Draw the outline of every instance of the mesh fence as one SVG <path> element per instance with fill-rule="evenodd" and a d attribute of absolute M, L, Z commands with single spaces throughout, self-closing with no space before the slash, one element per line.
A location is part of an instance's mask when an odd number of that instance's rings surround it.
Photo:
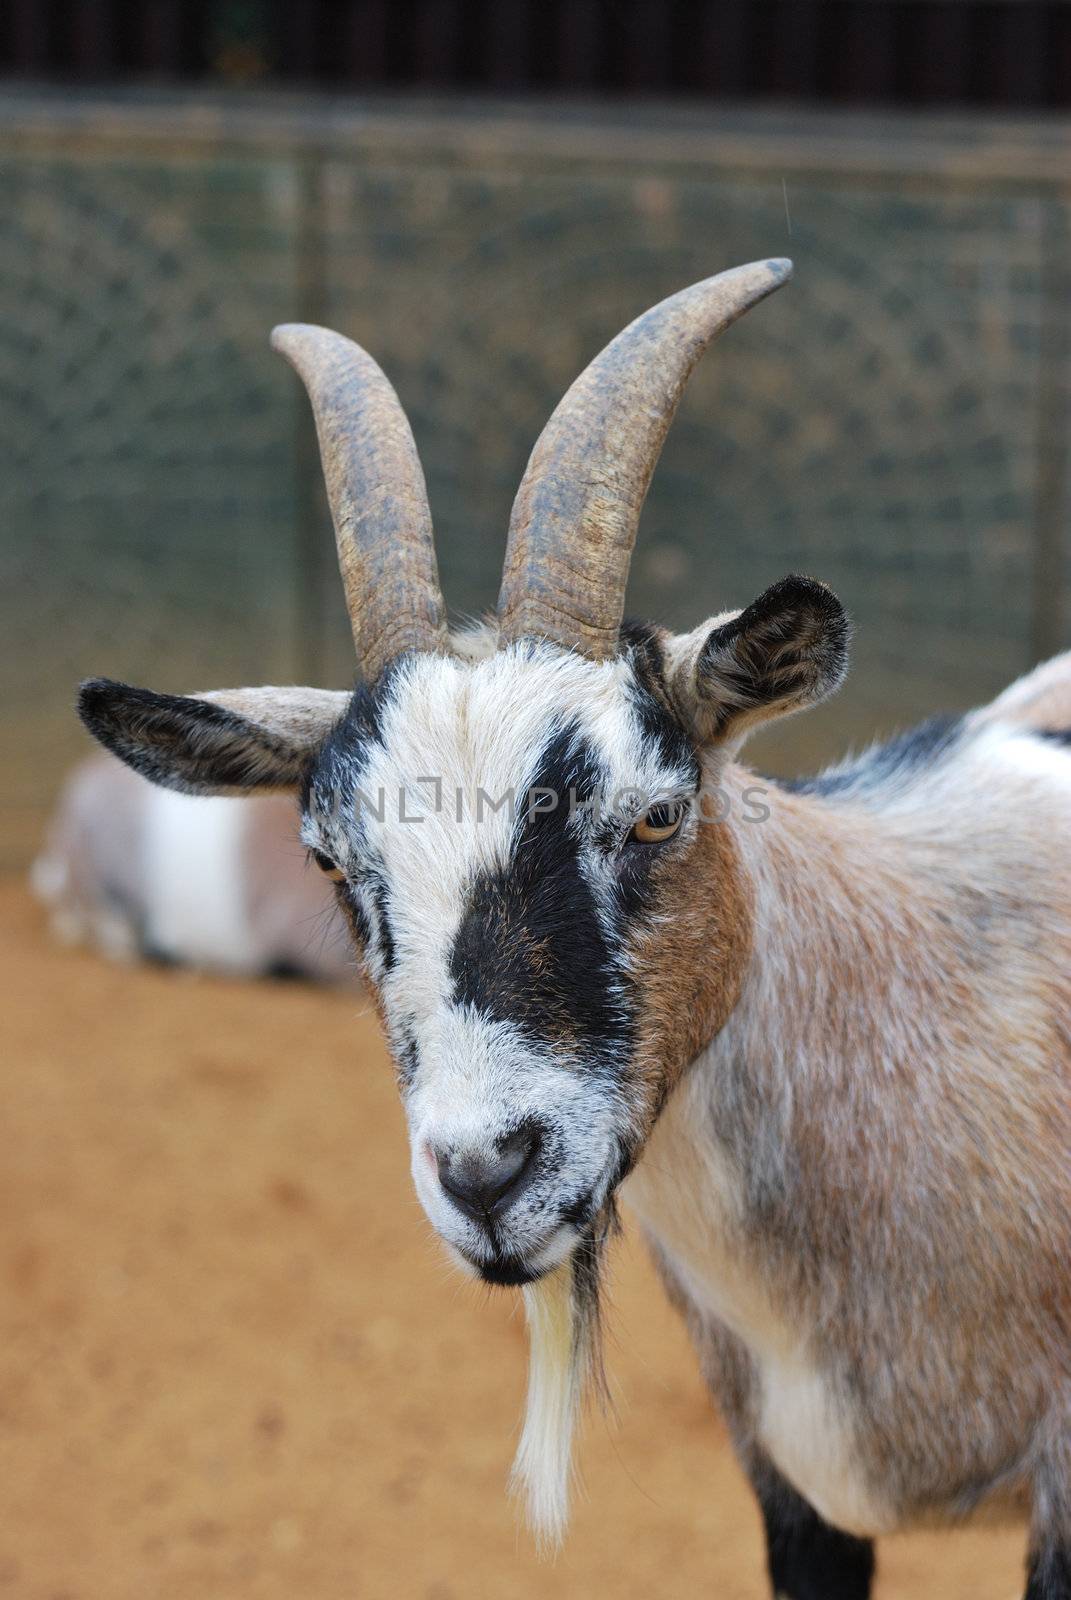
<path fill-rule="evenodd" d="M 758 757 L 769 766 L 809 765 L 898 722 L 982 698 L 1068 638 L 1071 564 L 1067 498 L 1069 161 L 1063 131 L 748 116 L 713 121 L 638 112 L 624 121 L 404 107 L 367 111 L 266 100 L 235 106 L 37 99 L 30 94 L 0 103 L 0 578 L 3 600 L 4 853 L 10 864 L 26 860 L 64 767 L 84 747 L 69 708 L 78 678 L 98 673 L 185 690 L 245 681 L 349 681 L 352 661 L 304 397 L 266 341 L 272 323 L 296 317 L 329 322 L 365 342 L 397 383 L 425 461 L 448 600 L 462 614 L 493 603 L 511 494 L 542 421 L 573 376 L 607 338 L 648 303 L 722 266 L 770 254 L 794 255 L 796 282 L 738 326 L 697 372 L 653 483 L 635 566 L 629 609 L 683 626 L 747 598 L 790 569 L 814 572 L 835 586 L 857 620 L 856 672 L 837 703 L 781 733 Z"/>

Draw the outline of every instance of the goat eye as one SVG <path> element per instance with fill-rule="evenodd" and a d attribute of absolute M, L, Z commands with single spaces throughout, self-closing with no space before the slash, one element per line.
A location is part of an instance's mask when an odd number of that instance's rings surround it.
<path fill-rule="evenodd" d="M 321 852 L 312 850 L 312 857 L 319 869 L 333 882 L 340 883 L 344 881 L 345 875 L 332 859 Z"/>
<path fill-rule="evenodd" d="M 658 843 L 666 841 L 678 831 L 685 816 L 685 807 L 682 801 L 667 801 L 651 808 L 633 825 L 629 837 L 631 841 L 643 843 Z"/>

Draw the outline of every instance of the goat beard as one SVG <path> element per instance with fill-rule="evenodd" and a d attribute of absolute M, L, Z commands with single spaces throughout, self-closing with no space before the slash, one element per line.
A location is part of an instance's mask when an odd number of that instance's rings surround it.
<path fill-rule="evenodd" d="M 570 1496 L 574 1478 L 573 1437 L 586 1398 L 593 1393 L 603 1406 L 609 1402 L 602 1357 L 601 1304 L 603 1258 L 607 1241 L 619 1226 L 612 1197 L 581 1237 L 571 1257 L 546 1276 L 522 1289 L 529 1334 L 529 1372 L 524 1426 L 511 1474 L 511 1490 L 523 1499 L 529 1525 L 542 1552 L 559 1549 L 568 1524 Z"/>

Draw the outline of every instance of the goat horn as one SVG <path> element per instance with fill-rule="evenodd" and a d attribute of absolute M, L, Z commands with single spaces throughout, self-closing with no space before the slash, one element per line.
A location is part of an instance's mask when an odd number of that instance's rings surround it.
<path fill-rule="evenodd" d="M 634 321 L 591 362 L 559 403 L 536 444 L 513 504 L 498 608 L 500 639 L 504 644 L 524 636 L 544 637 L 597 660 L 616 654 L 629 566 L 642 507 L 657 459 L 689 376 L 709 344 L 745 311 L 779 287 L 792 273 L 790 260 L 770 260 L 734 268 L 692 286 L 661 302 Z"/>
<path fill-rule="evenodd" d="M 424 477 L 412 432 L 394 389 L 377 364 L 358 344 L 335 332 L 308 324 L 286 324 L 273 329 L 271 346 L 285 356 L 304 383 L 312 404 L 348 611 L 361 674 L 373 684 L 385 667 L 404 650 L 431 651 L 446 648 L 446 617 L 437 572 L 432 525 Z"/>

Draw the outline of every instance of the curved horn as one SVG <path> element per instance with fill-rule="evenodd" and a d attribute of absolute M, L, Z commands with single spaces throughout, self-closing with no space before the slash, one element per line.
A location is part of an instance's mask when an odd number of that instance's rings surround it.
<path fill-rule="evenodd" d="M 312 404 L 347 605 L 360 669 L 365 680 L 373 684 L 387 664 L 405 650 L 432 651 L 446 647 L 446 620 L 437 571 L 426 486 L 413 435 L 395 391 L 375 361 L 358 344 L 330 330 L 308 324 L 285 324 L 272 331 L 271 346 L 285 356 L 303 381 Z"/>
<path fill-rule="evenodd" d="M 511 518 L 498 611 L 502 643 L 527 635 L 543 636 L 596 660 L 616 654 L 629 566 L 640 515 L 653 470 L 689 375 L 711 342 L 745 311 L 779 287 L 792 273 L 791 261 L 771 260 L 734 268 L 690 287 L 656 305 L 622 331 L 583 372 L 558 405 L 537 442 L 516 497 Z"/>

